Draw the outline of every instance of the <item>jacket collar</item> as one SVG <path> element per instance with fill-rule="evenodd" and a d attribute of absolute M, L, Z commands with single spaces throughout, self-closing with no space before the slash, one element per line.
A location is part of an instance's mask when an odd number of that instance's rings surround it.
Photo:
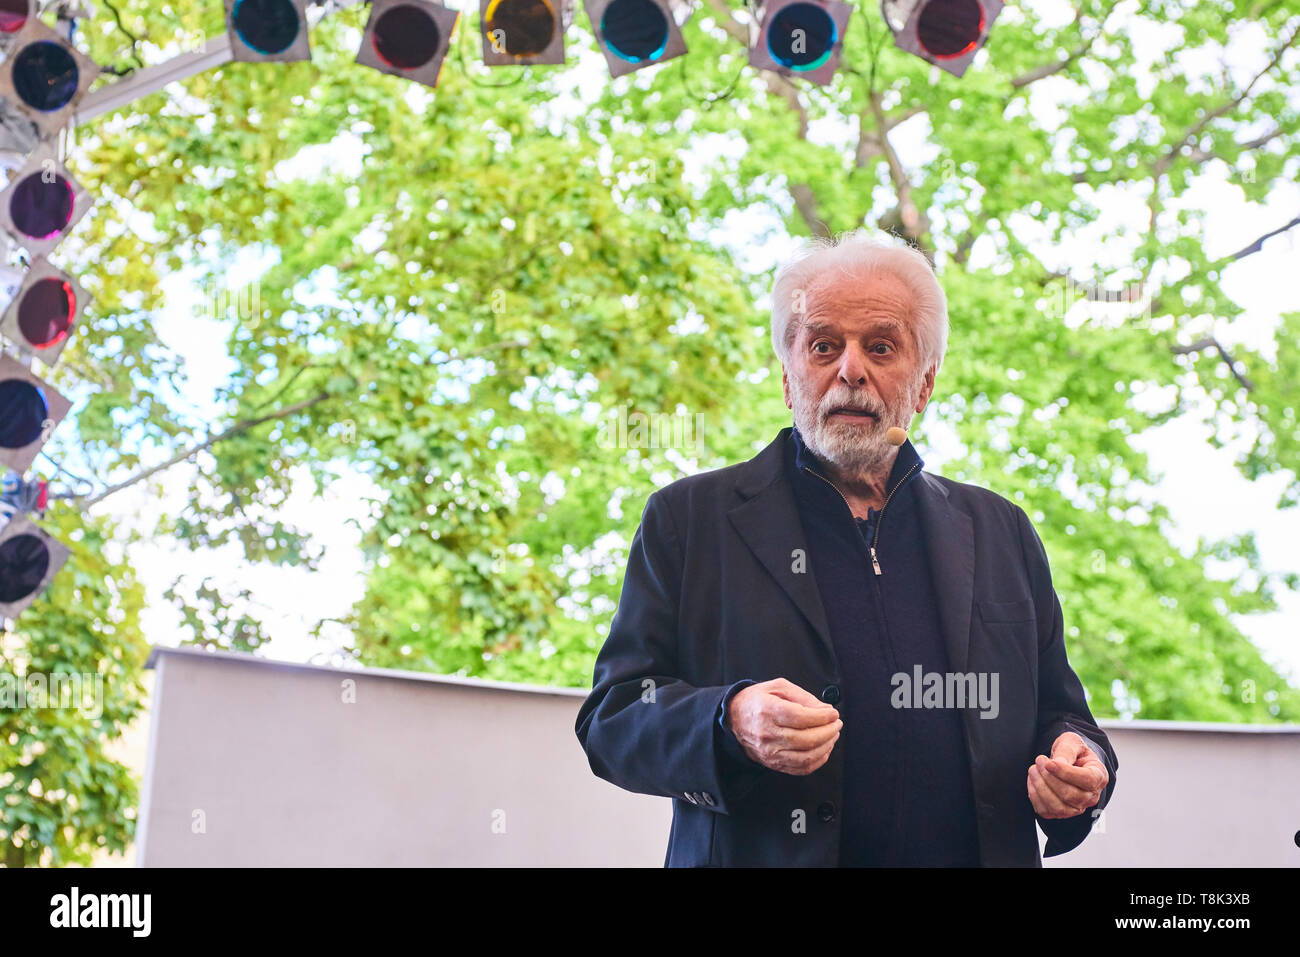
<path fill-rule="evenodd" d="M 734 467 L 737 504 L 728 511 L 730 521 L 743 541 L 813 627 L 830 668 L 836 660 L 825 612 L 811 570 L 798 574 L 792 573 L 792 552 L 809 549 L 785 460 L 792 452 L 794 427 L 782 428 L 774 440 L 753 458 Z M 938 598 L 940 620 L 952 670 L 966 671 L 973 599 L 974 571 L 973 517 L 951 501 L 944 481 L 919 469 L 914 473 L 916 501 Z"/>

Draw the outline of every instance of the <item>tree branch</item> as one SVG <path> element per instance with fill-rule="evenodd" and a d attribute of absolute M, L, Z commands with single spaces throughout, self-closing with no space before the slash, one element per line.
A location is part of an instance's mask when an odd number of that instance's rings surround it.
<path fill-rule="evenodd" d="M 794 199 L 796 208 L 813 235 L 824 238 L 832 238 L 832 233 L 829 227 L 821 218 L 818 212 L 815 195 L 810 185 L 803 183 L 794 183 L 789 185 L 789 191 Z"/>
<path fill-rule="evenodd" d="M 953 262 L 960 265 L 965 265 L 974 244 L 980 236 L 984 234 L 984 227 L 992 216 L 988 211 L 981 211 L 973 220 L 969 229 L 960 241 L 953 255 Z"/>
<path fill-rule="evenodd" d="M 1197 146 L 1193 146 L 1184 156 L 1194 163 L 1202 163 L 1214 159 L 1220 159 L 1226 163 L 1230 162 L 1219 153 L 1206 151 Z M 1238 149 L 1243 152 L 1255 149 L 1263 145 L 1282 134 L 1283 130 L 1279 126 L 1269 133 L 1250 141 L 1238 145 Z"/>
<path fill-rule="evenodd" d="M 87 509 L 109 496 L 193 456 L 199 452 L 235 434 L 246 431 L 266 422 L 287 417 L 301 411 L 330 397 L 330 392 L 322 391 L 310 398 L 262 416 L 241 420 L 225 430 L 184 451 L 180 452 L 161 464 L 142 470 L 124 481 L 110 487 L 100 494 L 86 500 L 82 507 Z M 490 344 L 470 352 L 435 360 L 426 360 L 426 365 L 438 365 L 470 358 L 493 350 L 529 346 L 529 342 L 522 340 L 510 340 Z M 70 498 L 85 498 L 85 495 L 74 495 Z"/>
<path fill-rule="evenodd" d="M 1264 242 L 1270 238 L 1285 232 L 1300 224 L 1300 216 L 1298 216 L 1285 225 L 1262 235 L 1252 243 L 1227 257 L 1220 262 L 1229 262 L 1241 259 L 1251 254 L 1261 251 Z"/>
<path fill-rule="evenodd" d="M 1017 91 L 1033 83 L 1063 71 L 1090 51 L 1098 38 L 1104 34 L 1106 21 L 1115 8 L 1113 3 L 1095 33 L 1067 54 L 1065 58 L 1035 67 L 1012 79 L 1011 84 L 1013 91 Z M 1082 7 L 1077 7 L 1071 26 L 1078 25 L 1082 15 Z M 1010 100 L 1009 95 L 1006 100 Z"/>
<path fill-rule="evenodd" d="M 770 71 L 762 71 L 761 75 L 770 95 L 786 101 L 796 116 L 798 125 L 796 138 L 806 142 L 809 126 L 809 119 L 806 107 L 800 97 L 798 88 L 786 78 Z M 790 183 L 789 189 L 798 212 L 812 235 L 830 238 L 831 232 L 818 213 L 815 194 L 807 183 Z M 709 5 L 719 14 L 718 22 L 729 35 L 746 47 L 750 45 L 749 26 L 735 19 L 730 8 L 724 0 L 708 0 Z"/>
<path fill-rule="evenodd" d="M 922 238 L 929 230 L 929 221 L 923 212 L 919 210 L 912 198 L 912 185 L 885 130 L 887 121 L 881 104 L 882 96 L 873 89 L 867 92 L 869 109 L 875 119 L 877 132 L 875 138 L 886 160 L 898 200 L 896 210 L 882 218 L 881 227 L 900 226 L 902 233 L 907 239 L 920 246 Z"/>
<path fill-rule="evenodd" d="M 1169 151 L 1154 164 L 1153 171 L 1158 175 L 1162 174 L 1173 165 L 1182 149 L 1189 145 L 1195 145 L 1195 141 L 1211 122 L 1230 112 L 1247 99 L 1255 85 L 1280 62 L 1281 58 L 1300 36 L 1300 25 L 1298 25 L 1289 38 L 1277 48 L 1267 65 L 1255 75 L 1238 96 L 1221 104 L 1208 112 L 1200 121 L 1189 128 L 1169 150 Z"/>
<path fill-rule="evenodd" d="M 290 375 L 282 387 L 272 396 L 253 408 L 251 412 L 256 413 L 279 400 L 303 372 L 311 368 L 320 368 L 321 366 L 311 363 L 307 363 L 297 367 Z"/>
<path fill-rule="evenodd" d="M 1214 336 L 1208 336 L 1186 345 L 1176 345 L 1171 347 L 1171 351 L 1175 354 L 1188 354 L 1200 352 L 1212 347 L 1216 349 L 1234 377 L 1248 392 L 1254 390 L 1254 383 L 1245 375 L 1238 371 L 1236 362 L 1223 345 Z"/>
<path fill-rule="evenodd" d="M 1254 139 L 1237 145 L 1241 153 L 1259 148 L 1286 132 L 1279 127 Z M 1227 159 L 1220 154 L 1203 150 L 1198 146 L 1194 146 L 1183 156 L 1194 163 L 1202 163 L 1212 159 L 1219 159 L 1227 163 Z M 1070 181 L 1074 184 L 1086 183 L 1096 175 L 1095 171 L 1084 171 L 1071 174 Z M 1109 175 L 1102 181 L 1108 183 L 1116 183 L 1122 181 L 1125 177 L 1121 175 Z M 1162 168 L 1161 172 L 1168 168 L 1167 164 Z"/>
<path fill-rule="evenodd" d="M 165 462 L 141 471 L 122 482 L 112 486 L 100 494 L 85 501 L 83 508 L 88 509 L 108 496 L 124 489 L 191 457 L 201 451 L 233 435 L 250 429 L 265 422 L 290 416 L 330 397 L 330 393 L 322 391 L 311 398 L 257 418 L 243 420 L 187 450 L 177 454 Z"/>
<path fill-rule="evenodd" d="M 896 112 L 888 117 L 884 127 L 884 131 L 888 132 L 912 117 L 927 111 L 927 108 L 923 105 L 917 104 Z"/>

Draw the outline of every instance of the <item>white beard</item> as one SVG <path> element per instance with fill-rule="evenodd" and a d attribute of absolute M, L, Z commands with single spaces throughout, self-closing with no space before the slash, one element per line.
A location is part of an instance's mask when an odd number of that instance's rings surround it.
<path fill-rule="evenodd" d="M 794 422 L 805 444 L 814 455 L 851 474 L 864 476 L 876 472 L 891 459 L 897 448 L 887 441 L 886 432 L 892 426 L 908 429 L 922 379 L 919 375 L 896 408 L 887 409 L 875 399 L 854 392 L 840 383 L 830 389 L 818 406 L 793 375 L 789 377 Z M 826 417 L 830 410 L 842 406 L 864 407 L 878 416 L 874 420 L 828 422 Z"/>

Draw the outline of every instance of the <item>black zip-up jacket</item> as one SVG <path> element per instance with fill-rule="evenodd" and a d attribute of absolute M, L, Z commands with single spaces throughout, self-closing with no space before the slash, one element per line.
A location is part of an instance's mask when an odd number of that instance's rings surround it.
<path fill-rule="evenodd" d="M 595 668 L 592 692 L 579 710 L 575 730 L 595 774 L 627 790 L 673 798 L 674 812 L 665 864 L 672 865 L 840 865 L 846 752 L 837 744 L 826 764 L 808 776 L 790 775 L 734 759 L 719 721 L 728 697 L 751 682 L 783 677 L 832 704 L 845 680 L 816 581 L 805 560 L 813 547 L 803 527 L 787 461 L 793 430 L 787 427 L 758 455 L 746 462 L 678 480 L 650 495 L 632 544 L 620 602 Z M 1048 837 L 1047 857 L 1077 847 L 1113 794 L 1119 762 L 1087 706 L 1083 689 L 1066 658 L 1062 616 L 1042 543 L 1022 509 L 994 492 L 917 471 L 910 487 L 932 575 L 947 666 L 954 672 L 999 674 L 998 717 L 986 720 L 973 707 L 960 710 L 982 866 L 1041 866 L 1035 821 Z M 1035 815 L 1026 791 L 1027 768 L 1065 731 L 1075 731 L 1106 765 L 1111 779 L 1094 810 L 1069 819 L 1047 820 Z"/>

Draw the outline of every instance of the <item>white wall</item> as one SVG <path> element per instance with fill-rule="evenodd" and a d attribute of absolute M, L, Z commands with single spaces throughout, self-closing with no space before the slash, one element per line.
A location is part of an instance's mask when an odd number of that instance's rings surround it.
<path fill-rule="evenodd" d="M 502 866 L 663 866 L 671 813 L 669 800 L 624 792 L 592 775 L 573 729 L 583 690 L 538 688 L 375 669 L 346 670 L 276 662 L 248 655 L 155 647 L 149 663 L 156 669 L 148 757 L 136 851 L 143 866 Z M 1073 853 L 1045 860 L 1046 866 L 1296 866 L 1300 855 L 1291 837 L 1300 829 L 1300 728 L 1275 731 L 1148 722 L 1103 722 L 1121 762 L 1116 797 L 1094 833 Z"/>

